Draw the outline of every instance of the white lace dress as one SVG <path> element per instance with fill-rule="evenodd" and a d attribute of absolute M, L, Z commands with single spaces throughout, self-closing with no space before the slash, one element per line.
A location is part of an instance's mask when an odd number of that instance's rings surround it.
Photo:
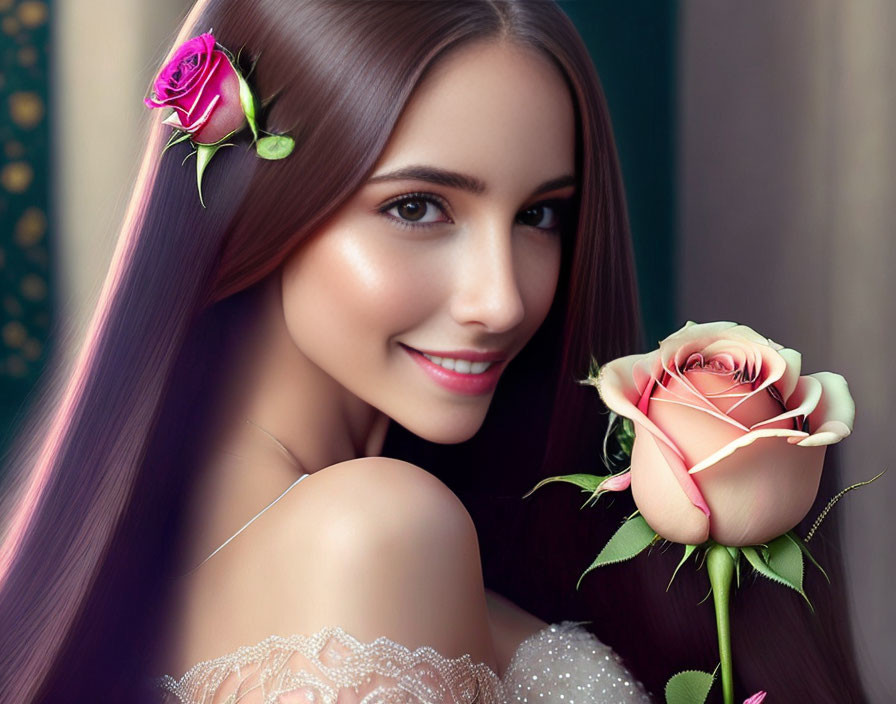
<path fill-rule="evenodd" d="M 645 704 L 651 701 L 640 683 L 633 679 L 613 652 L 577 623 L 568 621 L 547 626 L 521 642 L 502 679 L 488 665 L 473 662 L 469 655 L 447 659 L 429 646 L 412 650 L 385 637 L 364 644 L 336 626 L 325 628 L 313 635 L 274 636 L 230 654 L 195 665 L 179 679 L 166 675 L 155 680 L 164 704 L 369 704 L 499 704 L 511 703 L 580 704 Z"/>
<path fill-rule="evenodd" d="M 456 658 L 446 658 L 431 647 L 408 648 L 383 636 L 371 642 L 361 642 L 339 627 L 327 627 L 312 635 L 270 636 L 263 641 L 211 660 L 200 662 L 178 677 L 166 674 L 152 679 L 151 686 L 159 692 L 162 704 L 525 704 L 646 704 L 651 701 L 641 684 L 632 678 L 613 651 L 576 622 L 566 621 L 548 626 L 526 638 L 516 650 L 502 678 L 486 664 L 474 662 L 469 654 Z M 304 475 L 214 552 L 221 549 L 308 474 Z"/>

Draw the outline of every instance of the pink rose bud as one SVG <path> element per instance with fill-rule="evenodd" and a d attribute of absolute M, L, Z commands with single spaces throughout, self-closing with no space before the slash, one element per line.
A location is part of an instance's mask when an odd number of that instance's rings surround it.
<path fill-rule="evenodd" d="M 761 704 L 764 700 L 767 693 L 764 691 L 760 691 L 745 700 L 743 704 Z"/>
<path fill-rule="evenodd" d="M 246 120 L 240 101 L 240 82 L 236 70 L 225 53 L 215 49 L 215 40 L 212 34 L 206 33 L 184 43 L 175 52 L 172 58 L 162 69 L 153 85 L 153 96 L 144 100 L 149 108 L 173 108 L 173 113 L 162 122 L 192 135 L 191 140 L 196 143 L 212 144 L 221 140 L 244 125 Z"/>
<path fill-rule="evenodd" d="M 826 447 L 851 434 L 856 408 L 843 376 L 825 371 L 801 377 L 801 355 L 761 336 L 748 327 L 730 322 L 690 323 L 661 342 L 658 351 L 616 359 L 603 366 L 596 384 L 604 403 L 615 412 L 634 421 L 635 437 L 631 459 L 631 487 L 635 503 L 648 523 L 663 539 L 696 546 L 710 538 L 727 546 L 763 544 L 791 530 L 806 516 L 817 494 Z"/>
<path fill-rule="evenodd" d="M 622 473 L 609 476 L 601 482 L 597 488 L 597 492 L 604 491 L 624 491 L 630 487 L 631 479 L 631 471 L 627 471 Z"/>

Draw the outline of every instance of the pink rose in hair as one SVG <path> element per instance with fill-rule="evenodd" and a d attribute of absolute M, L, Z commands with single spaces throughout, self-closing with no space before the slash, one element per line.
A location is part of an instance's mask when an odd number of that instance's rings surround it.
<path fill-rule="evenodd" d="M 765 543 L 791 530 L 806 516 L 817 494 L 826 446 L 840 441 L 851 432 L 856 408 L 843 376 L 826 371 L 800 377 L 801 357 L 796 350 L 786 349 L 745 326 L 730 322 L 690 323 L 661 342 L 658 351 L 619 358 L 603 366 L 597 381 L 598 392 L 609 409 L 633 421 L 635 437 L 631 455 L 630 483 L 636 505 L 651 528 L 662 537 L 673 542 L 696 545 L 709 539 L 733 547 Z"/>
<path fill-rule="evenodd" d="M 240 100 L 240 81 L 236 70 L 225 53 L 215 48 L 216 42 L 211 32 L 190 39 L 175 51 L 172 59 L 163 67 L 153 85 L 153 96 L 144 101 L 149 108 L 173 108 L 173 113 L 162 122 L 190 134 L 193 142 L 200 144 L 214 144 L 246 124 L 246 119 Z"/>

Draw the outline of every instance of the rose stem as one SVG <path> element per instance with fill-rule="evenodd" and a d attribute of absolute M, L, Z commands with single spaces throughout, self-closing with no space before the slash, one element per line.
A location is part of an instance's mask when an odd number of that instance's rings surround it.
<path fill-rule="evenodd" d="M 730 633 L 729 610 L 729 602 L 732 579 L 735 568 L 734 560 L 726 547 L 716 544 L 709 549 L 707 555 L 707 567 L 712 588 L 717 628 L 722 676 L 723 695 L 725 704 L 734 704 L 734 695 L 731 644 Z"/>

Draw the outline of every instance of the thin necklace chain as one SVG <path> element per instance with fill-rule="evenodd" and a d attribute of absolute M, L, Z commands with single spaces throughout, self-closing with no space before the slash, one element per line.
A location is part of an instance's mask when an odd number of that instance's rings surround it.
<path fill-rule="evenodd" d="M 286 489 L 276 498 L 247 522 L 235 533 L 197 565 L 180 576 L 183 577 L 192 573 L 222 549 L 241 533 L 253 522 L 291 490 L 297 484 L 306 477 L 310 475 L 303 470 L 301 464 L 289 450 L 272 434 L 251 420 L 246 419 L 246 422 L 253 425 L 270 437 L 289 458 L 293 464 L 300 472 L 300 476 Z"/>
<path fill-rule="evenodd" d="M 302 465 L 294 455 L 271 433 L 250 419 L 245 419 L 247 423 L 251 424 L 260 430 L 268 436 L 290 460 L 297 469 L 304 472 Z"/>

